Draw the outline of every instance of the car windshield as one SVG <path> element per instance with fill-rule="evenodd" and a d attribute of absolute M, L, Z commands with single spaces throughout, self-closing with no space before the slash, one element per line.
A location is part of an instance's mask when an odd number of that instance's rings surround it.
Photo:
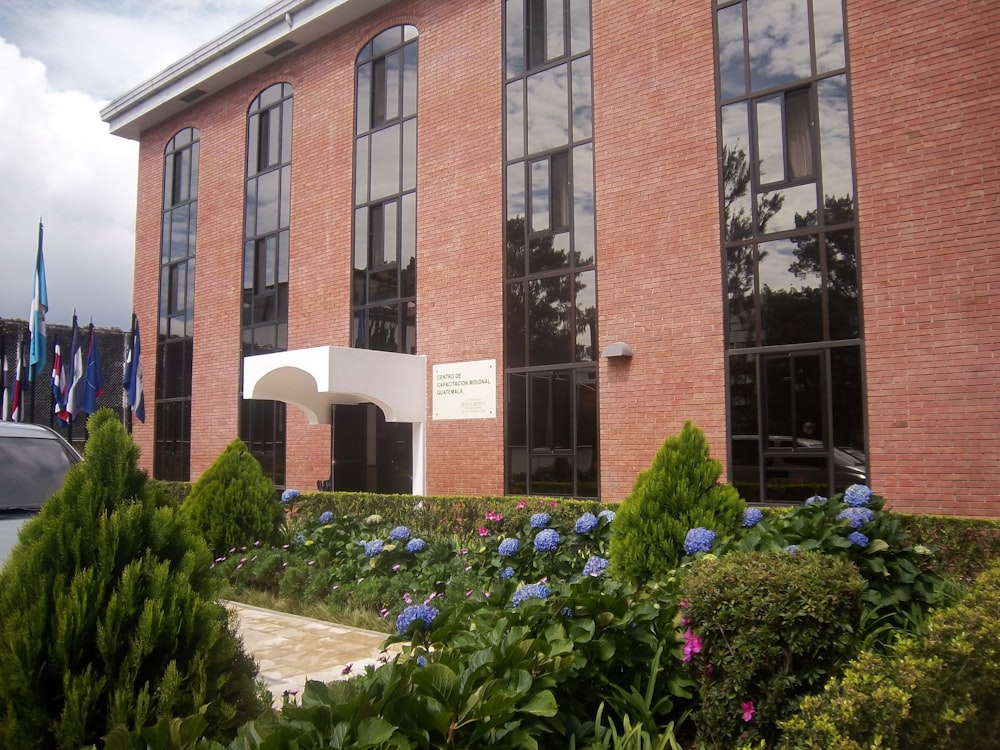
<path fill-rule="evenodd" d="M 39 509 L 49 495 L 61 488 L 66 473 L 72 464 L 72 458 L 60 441 L 46 438 L 0 437 L 0 513 L 22 509 Z"/>

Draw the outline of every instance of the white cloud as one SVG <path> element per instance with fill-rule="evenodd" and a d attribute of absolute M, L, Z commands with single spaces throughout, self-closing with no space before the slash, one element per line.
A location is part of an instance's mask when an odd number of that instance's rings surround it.
<path fill-rule="evenodd" d="M 151 4 L 145 0 L 5 0 L 0 6 L 0 122 L 4 123 L 0 149 L 0 224 L 4 229 L 0 243 L 0 318 L 26 318 L 31 300 L 38 221 L 44 220 L 44 250 L 49 299 L 49 323 L 69 323 L 75 307 L 83 323 L 92 318 L 96 326 L 128 327 L 131 313 L 138 144 L 110 135 L 98 112 L 111 98 L 121 95 L 263 7 L 263 0 L 168 0 Z"/>

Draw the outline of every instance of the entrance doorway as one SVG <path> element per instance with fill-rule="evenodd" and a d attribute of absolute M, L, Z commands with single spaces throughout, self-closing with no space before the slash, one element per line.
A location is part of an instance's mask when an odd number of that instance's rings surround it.
<path fill-rule="evenodd" d="M 383 413 L 375 404 L 366 403 L 355 405 L 333 405 L 332 434 L 332 487 L 334 491 L 373 492 L 388 494 L 410 494 L 413 490 L 413 441 L 411 424 L 387 422 Z"/>

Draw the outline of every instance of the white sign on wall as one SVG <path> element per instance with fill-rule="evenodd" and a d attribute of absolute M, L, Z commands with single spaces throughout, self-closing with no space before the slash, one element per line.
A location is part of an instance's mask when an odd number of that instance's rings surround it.
<path fill-rule="evenodd" d="M 481 360 L 437 365 L 432 366 L 432 417 L 436 420 L 484 419 L 496 417 L 496 360 Z"/>

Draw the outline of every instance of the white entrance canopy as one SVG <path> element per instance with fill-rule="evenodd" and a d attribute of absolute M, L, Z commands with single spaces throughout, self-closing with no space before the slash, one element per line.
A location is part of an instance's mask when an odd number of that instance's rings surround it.
<path fill-rule="evenodd" d="M 322 346 L 247 357 L 243 360 L 243 398 L 282 401 L 303 411 L 311 424 L 330 424 L 334 405 L 374 403 L 381 409 L 387 422 L 409 422 L 413 429 L 413 494 L 423 494 L 425 481 L 426 375 L 426 356 L 335 346 Z"/>

